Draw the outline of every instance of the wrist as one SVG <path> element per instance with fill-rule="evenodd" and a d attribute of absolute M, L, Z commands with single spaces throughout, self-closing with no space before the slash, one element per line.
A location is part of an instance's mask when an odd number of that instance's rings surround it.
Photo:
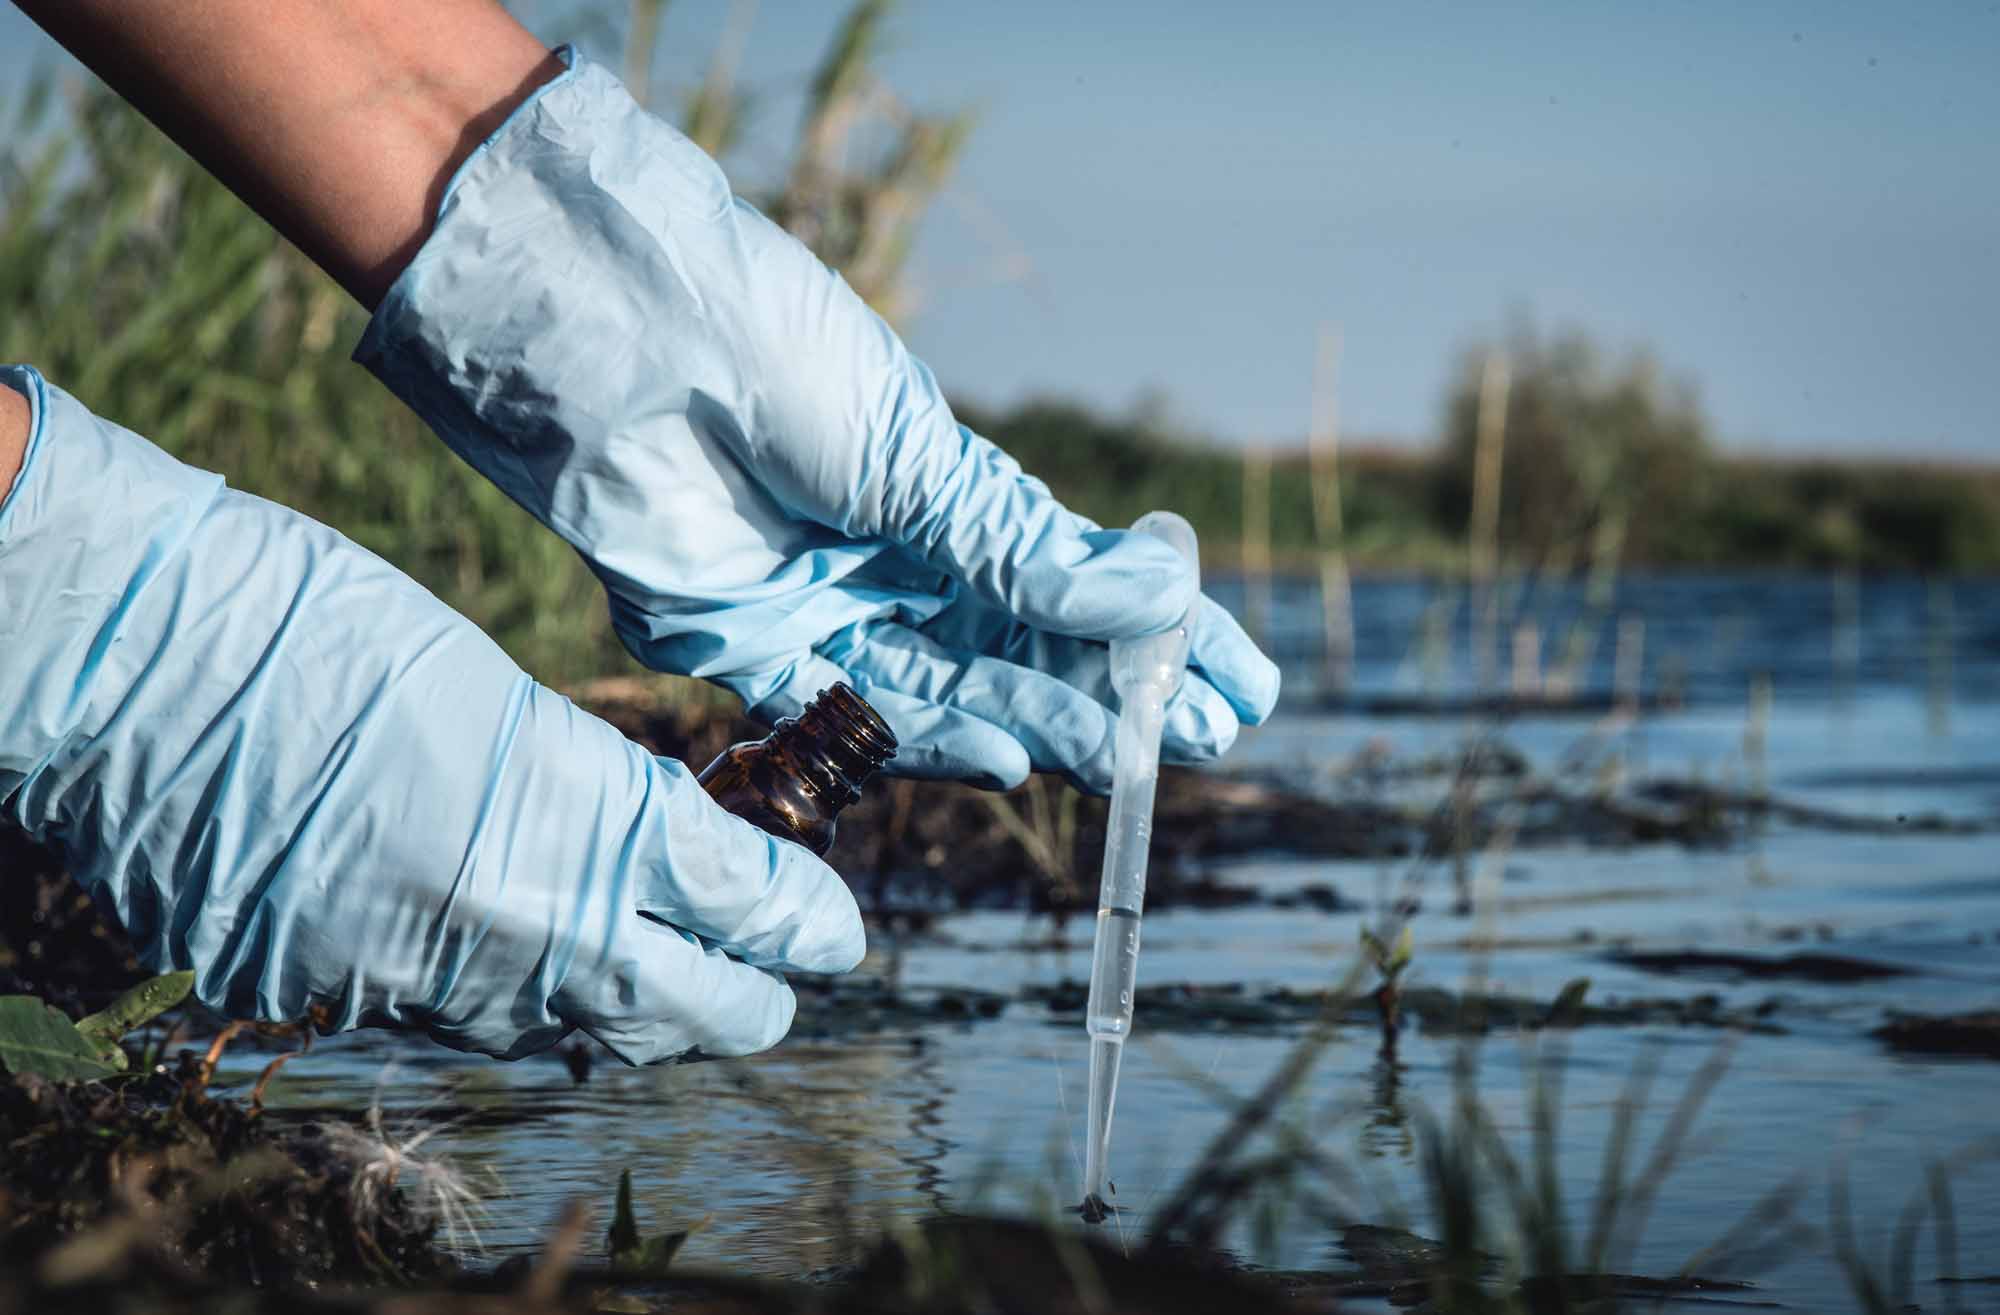
<path fill-rule="evenodd" d="M 9 376 L 0 373 L 0 508 L 4 506 L 23 463 L 31 431 L 32 413 L 27 398 L 13 387 Z"/>

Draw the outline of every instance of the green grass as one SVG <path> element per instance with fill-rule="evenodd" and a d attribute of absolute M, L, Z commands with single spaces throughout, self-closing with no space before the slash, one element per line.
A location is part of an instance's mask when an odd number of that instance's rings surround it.
<path fill-rule="evenodd" d="M 185 461 L 223 473 L 233 486 L 296 507 L 394 562 L 497 638 L 530 670 L 547 680 L 565 681 L 631 666 L 611 634 L 602 593 L 575 554 L 457 460 L 347 355 L 364 322 L 360 309 L 264 223 L 107 91 L 88 83 L 72 89 L 63 122 L 37 135 L 29 154 L 0 163 L 0 359 L 31 363 L 99 413 L 151 439 Z"/>

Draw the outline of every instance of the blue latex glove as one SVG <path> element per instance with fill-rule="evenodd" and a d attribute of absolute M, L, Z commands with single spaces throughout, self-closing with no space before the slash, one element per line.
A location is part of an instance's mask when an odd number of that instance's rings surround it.
<path fill-rule="evenodd" d="M 338 1027 L 391 1023 L 419 1026 L 447 1045 L 513 1058 L 583 1028 L 632 1063 L 699 1048 L 741 1054 L 771 1045 L 789 1028 L 795 1000 L 776 970 L 845 971 L 864 951 L 859 913 L 844 883 L 805 849 L 772 838 L 715 806 L 680 763 L 655 757 L 527 677 L 481 633 L 399 572 L 325 527 L 182 465 L 21 368 L 0 375 L 32 400 L 35 427 L 26 463 L 0 519 L 0 813 L 64 850 L 74 875 L 119 916 L 151 968 L 196 970 L 198 998 L 224 1014 L 289 1020 L 324 1002 Z"/>
<path fill-rule="evenodd" d="M 834 273 L 731 192 L 716 164 L 673 128 L 639 108 L 606 70 L 571 55 L 572 67 L 523 106 L 459 171 L 432 235 L 387 296 L 355 353 L 468 461 L 580 550 L 608 588 L 616 632 L 647 666 L 719 681 L 765 720 L 789 715 L 833 680 L 849 680 L 889 721 L 901 741 L 895 771 L 1013 786 L 1034 769 L 1063 771 L 1086 789 L 1109 790 L 1115 722 L 1105 640 L 1163 629 L 1183 615 L 1194 583 L 1172 549 L 1148 536 L 1102 530 L 1067 510 L 1004 453 L 955 422 L 932 375 Z M 1221 608 L 1202 601 L 1186 683 L 1169 710 L 1164 752 L 1178 762 L 1213 759 L 1274 705 L 1279 674 Z"/>

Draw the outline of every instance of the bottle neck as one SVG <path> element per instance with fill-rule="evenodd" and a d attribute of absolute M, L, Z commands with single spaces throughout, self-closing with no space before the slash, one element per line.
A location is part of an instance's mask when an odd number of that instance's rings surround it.
<path fill-rule="evenodd" d="M 771 738 L 772 746 L 788 757 L 807 786 L 832 809 L 842 808 L 858 800 L 862 783 L 896 754 L 897 742 L 887 723 L 846 683 L 836 683 L 807 704 L 798 717 L 778 721 Z"/>

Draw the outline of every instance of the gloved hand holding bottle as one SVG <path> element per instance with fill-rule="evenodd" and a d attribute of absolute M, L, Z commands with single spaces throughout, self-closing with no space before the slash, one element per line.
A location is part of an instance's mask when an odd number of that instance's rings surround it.
<path fill-rule="evenodd" d="M 450 1046 L 513 1058 L 582 1028 L 634 1063 L 683 1053 L 740 1054 L 770 1046 L 788 1030 L 795 1001 L 779 970 L 846 971 L 862 957 L 864 930 L 847 886 L 804 847 L 776 840 L 714 804 L 681 763 L 655 757 L 525 675 L 488 638 L 394 568 L 324 527 L 175 461 L 22 368 L 0 376 L 34 405 L 27 459 L 0 513 L 0 813 L 63 850 L 73 875 L 120 918 L 150 966 L 197 970 L 196 996 L 225 1015 L 286 1020 L 324 1003 L 338 1028 L 385 1022 L 421 1028 Z"/>

